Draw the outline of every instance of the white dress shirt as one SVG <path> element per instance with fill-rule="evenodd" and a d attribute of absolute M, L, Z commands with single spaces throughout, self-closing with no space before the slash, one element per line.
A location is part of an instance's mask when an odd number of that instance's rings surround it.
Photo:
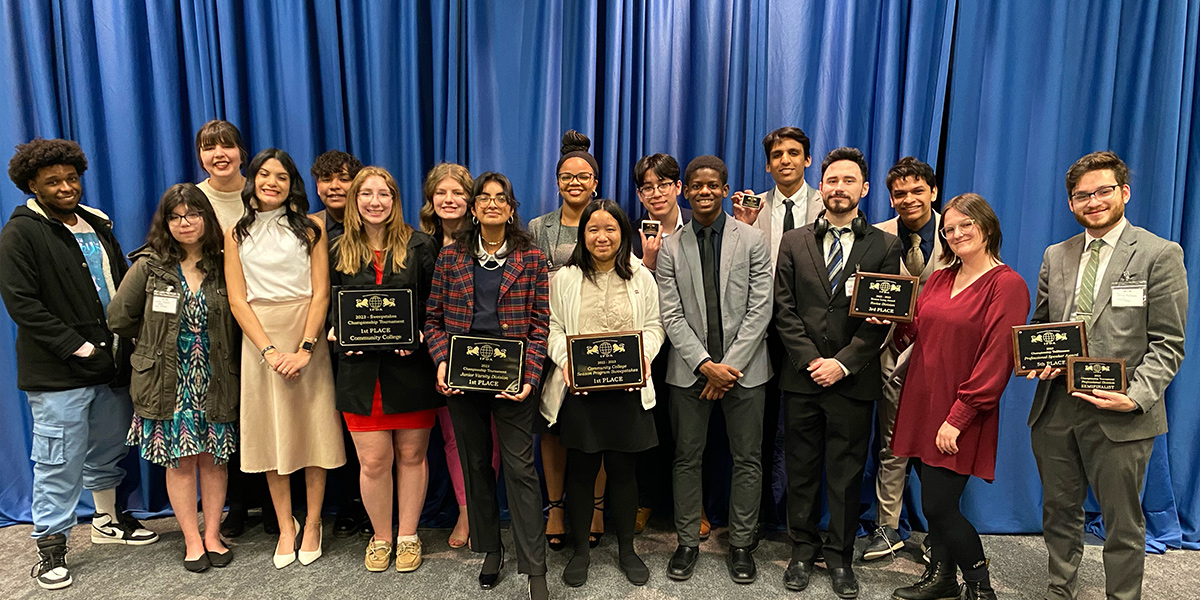
<path fill-rule="evenodd" d="M 802 181 L 801 187 L 790 197 L 783 196 L 778 187 L 773 188 L 769 196 L 771 215 L 771 251 L 772 265 L 776 261 L 783 231 L 783 226 L 787 210 L 785 201 L 789 200 L 793 201 L 792 213 L 795 227 L 800 227 L 812 221 L 809 217 L 810 209 L 808 205 L 808 199 L 811 193 L 807 181 Z M 819 204 L 821 199 L 816 195 L 815 202 Z"/>
<path fill-rule="evenodd" d="M 845 274 L 850 270 L 855 268 L 849 264 L 849 256 L 855 241 L 855 237 L 849 225 L 845 225 L 844 232 L 840 236 L 842 251 L 842 261 L 841 274 Z M 824 237 L 822 246 L 823 250 L 823 258 L 827 267 L 829 266 L 830 252 L 833 245 L 834 235 L 832 224 L 829 230 Z M 844 375 L 847 376 L 851 373 L 846 366 L 836 359 L 832 359 L 839 364 L 842 369 Z M 851 288 L 847 286 L 848 291 Z"/>
<path fill-rule="evenodd" d="M 1093 302 L 1100 289 L 1099 281 L 1102 281 L 1115 247 L 1121 235 L 1128 225 L 1127 219 L 1122 218 L 1121 222 L 1101 238 L 1092 237 L 1091 232 L 1085 233 L 1084 247 L 1081 255 L 1074 296 L 1076 300 L 1072 306 L 1078 306 L 1078 298 L 1085 269 L 1091 255 L 1090 246 L 1095 239 L 1102 239 L 1106 244 L 1101 248 L 1099 267 L 1096 274 L 1096 283 L 1093 287 Z"/>

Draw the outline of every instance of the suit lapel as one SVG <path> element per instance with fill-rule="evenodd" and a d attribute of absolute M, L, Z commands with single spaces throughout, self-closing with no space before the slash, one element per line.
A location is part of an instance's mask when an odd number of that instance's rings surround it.
<path fill-rule="evenodd" d="M 681 255 L 680 259 L 685 263 L 684 268 L 677 269 L 677 272 L 682 272 L 686 269 L 691 275 L 694 296 L 702 309 L 700 313 L 703 320 L 706 320 L 706 313 L 705 297 L 703 285 L 703 275 L 699 257 L 698 239 L 693 228 L 689 225 L 679 232 L 680 238 Z"/>
<path fill-rule="evenodd" d="M 509 255 L 504 265 L 504 270 L 501 284 L 498 299 L 504 298 L 508 291 L 518 278 L 523 266 L 516 259 L 517 255 Z M 524 254 L 519 255 L 523 258 Z"/>
<path fill-rule="evenodd" d="M 738 244 L 740 243 L 740 233 L 733 219 L 727 215 L 725 227 L 721 234 L 723 238 L 721 241 L 721 250 L 719 274 L 720 278 L 718 291 L 727 289 L 730 273 L 732 266 L 733 257 L 737 255 Z"/>
<path fill-rule="evenodd" d="M 1092 322 L 1095 322 L 1099 314 L 1110 304 L 1112 287 L 1126 270 L 1134 252 L 1136 241 L 1136 233 L 1131 224 L 1127 224 L 1125 230 L 1121 235 L 1113 251 L 1096 295 Z"/>
<path fill-rule="evenodd" d="M 1064 266 L 1063 273 L 1064 281 L 1057 287 L 1062 310 L 1058 321 L 1067 321 L 1074 310 L 1075 302 L 1075 288 L 1079 272 L 1079 263 L 1081 259 L 1084 239 L 1084 234 L 1080 234 L 1066 241 L 1064 248 Z"/>
<path fill-rule="evenodd" d="M 447 280 L 458 283 L 459 290 L 456 290 L 461 297 L 465 298 L 466 312 L 469 316 L 473 314 L 473 305 L 474 295 L 472 286 L 473 276 L 472 270 L 473 264 L 473 260 L 468 253 L 463 252 L 459 254 L 457 263 L 453 265 L 454 271 Z"/>
<path fill-rule="evenodd" d="M 817 279 L 825 285 L 819 286 L 823 291 L 827 300 L 832 299 L 832 291 L 827 279 L 827 266 L 823 254 L 823 250 L 821 242 L 811 229 L 806 231 L 802 236 L 805 240 L 805 245 L 814 268 L 814 272 L 818 275 Z"/>
<path fill-rule="evenodd" d="M 845 285 L 847 280 L 855 274 L 858 270 L 858 266 L 864 253 L 867 251 L 867 247 L 874 242 L 875 236 L 869 232 L 860 239 L 856 239 L 843 265 L 842 271 L 838 283 L 838 289 L 840 289 Z"/>

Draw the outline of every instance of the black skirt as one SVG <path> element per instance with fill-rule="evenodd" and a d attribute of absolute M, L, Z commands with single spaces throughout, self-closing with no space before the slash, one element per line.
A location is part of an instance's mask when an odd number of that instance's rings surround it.
<path fill-rule="evenodd" d="M 558 415 L 557 428 L 562 445 L 567 448 L 592 453 L 608 450 L 635 453 L 657 446 L 658 440 L 654 419 L 651 412 L 642 407 L 640 391 L 615 390 L 576 395 L 567 392 Z"/>

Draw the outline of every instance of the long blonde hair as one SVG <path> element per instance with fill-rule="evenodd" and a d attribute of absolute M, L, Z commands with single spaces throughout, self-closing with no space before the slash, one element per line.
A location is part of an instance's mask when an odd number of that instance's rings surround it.
<path fill-rule="evenodd" d="M 442 241 L 443 225 L 440 218 L 436 215 L 433 205 L 433 196 L 439 184 L 446 178 L 450 178 L 461 185 L 466 194 L 470 195 L 474 184 L 473 179 L 468 169 L 461 165 L 450 163 L 439 163 L 432 168 L 427 175 L 423 189 L 425 200 L 419 214 L 419 218 L 422 231 L 436 237 L 440 245 Z M 469 212 L 463 217 L 469 219 Z"/>
<path fill-rule="evenodd" d="M 383 179 L 393 196 L 392 210 L 384 224 L 384 249 L 392 253 L 393 270 L 398 271 L 404 269 L 407 256 L 407 245 L 414 231 L 403 219 L 401 198 L 395 180 L 387 170 L 381 167 L 369 166 L 363 168 L 354 179 L 347 193 L 347 205 L 344 214 L 345 233 L 334 242 L 334 250 L 336 254 L 336 271 L 347 274 L 355 274 L 374 260 L 374 253 L 368 241 L 363 220 L 358 209 L 358 194 L 367 177 L 377 176 Z"/>

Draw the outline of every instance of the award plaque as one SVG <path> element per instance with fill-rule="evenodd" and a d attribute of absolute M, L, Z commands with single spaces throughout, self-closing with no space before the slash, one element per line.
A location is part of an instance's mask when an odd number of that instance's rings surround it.
<path fill-rule="evenodd" d="M 849 316 L 863 318 L 872 317 L 905 323 L 911 322 L 914 318 L 919 278 L 911 276 L 863 272 L 856 272 L 849 312 Z"/>
<path fill-rule="evenodd" d="M 334 325 L 338 346 L 343 350 L 414 350 L 420 345 L 415 314 L 415 298 L 412 289 L 390 289 L 374 287 L 364 287 L 338 286 L 333 289 Z"/>
<path fill-rule="evenodd" d="M 470 391 L 520 393 L 524 374 L 525 340 L 496 337 L 482 337 L 466 335 L 451 335 L 447 379 L 448 387 L 459 390 Z"/>
<path fill-rule="evenodd" d="M 1127 387 L 1127 382 L 1125 366 L 1125 359 L 1078 357 L 1068 357 L 1067 362 L 1067 383 L 1069 392 L 1081 392 L 1089 394 L 1094 390 L 1101 390 L 1125 394 Z"/>
<path fill-rule="evenodd" d="M 592 334 L 567 336 L 568 368 L 571 375 L 571 392 L 596 391 L 618 389 L 641 388 L 646 385 L 643 363 L 642 331 L 632 331 L 607 334 Z"/>
<path fill-rule="evenodd" d="M 646 219 L 641 222 L 641 232 L 648 237 L 658 236 L 661 225 L 657 220 Z"/>
<path fill-rule="evenodd" d="M 1049 366 L 1053 368 L 1066 368 L 1069 357 L 1087 357 L 1086 335 L 1083 322 L 1079 321 L 1066 322 L 1028 325 L 1013 327 L 1013 350 L 1016 375 L 1022 376 L 1034 371 L 1040 371 Z"/>
<path fill-rule="evenodd" d="M 760 195 L 743 195 L 741 198 L 741 206 L 746 209 L 757 210 L 761 209 L 763 202 L 763 197 Z"/>

